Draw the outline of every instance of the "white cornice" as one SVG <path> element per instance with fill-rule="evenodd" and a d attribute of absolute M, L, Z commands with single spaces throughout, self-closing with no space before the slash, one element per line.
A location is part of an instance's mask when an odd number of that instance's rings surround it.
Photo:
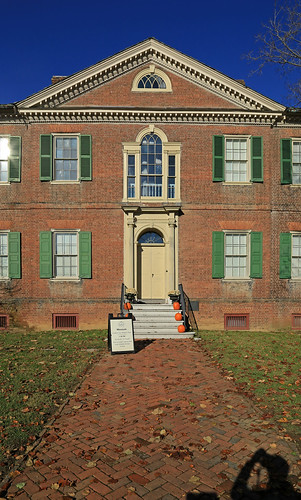
<path fill-rule="evenodd" d="M 25 109 L 36 107 L 53 108 L 63 105 L 76 97 L 134 69 L 151 62 L 155 63 L 166 69 L 183 77 L 246 110 L 261 110 L 279 112 L 283 112 L 286 107 L 246 87 L 237 81 L 154 39 L 150 38 L 133 46 L 90 67 L 76 73 L 55 84 L 48 87 L 18 103 L 17 107 Z"/>
<path fill-rule="evenodd" d="M 15 117 L 12 121 L 22 123 L 113 123 L 140 123 L 144 124 L 157 123 L 161 124 L 165 123 L 208 124 L 235 124 L 248 125 L 252 124 L 273 126 L 280 123 L 285 123 L 285 119 L 282 113 L 239 110 L 174 110 L 158 109 L 154 110 L 150 109 L 143 110 L 131 109 L 110 109 L 106 108 L 98 109 L 63 109 L 60 108 L 56 109 L 19 109 L 19 118 Z"/>

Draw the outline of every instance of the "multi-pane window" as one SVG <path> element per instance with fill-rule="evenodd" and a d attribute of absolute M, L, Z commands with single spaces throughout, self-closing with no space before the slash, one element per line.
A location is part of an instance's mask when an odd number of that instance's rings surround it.
<path fill-rule="evenodd" d="M 78 137 L 68 136 L 70 137 L 54 137 L 54 179 L 61 181 L 74 181 L 78 180 Z"/>
<path fill-rule="evenodd" d="M 54 275 L 57 277 L 78 277 L 78 233 L 63 233 L 57 232 L 59 233 L 54 233 Z"/>
<path fill-rule="evenodd" d="M 135 198 L 135 155 L 128 155 L 127 176 L 127 188 L 128 198 Z"/>
<path fill-rule="evenodd" d="M 176 159 L 175 155 L 169 155 L 168 158 L 168 183 L 167 187 L 168 191 L 168 196 L 166 196 L 170 199 L 175 198 L 175 189 L 176 163 Z"/>
<path fill-rule="evenodd" d="M 247 233 L 225 233 L 225 277 L 230 278 L 243 278 L 248 276 L 247 249 Z"/>
<path fill-rule="evenodd" d="M 0 233 L 0 278 L 6 278 L 9 276 L 8 263 L 8 234 L 6 233 Z"/>
<path fill-rule="evenodd" d="M 233 136 L 213 135 L 213 182 L 241 183 L 263 182 L 263 138 L 260 136 Z"/>
<path fill-rule="evenodd" d="M 8 182 L 8 168 L 9 148 L 9 139 L 6 137 L 0 137 L 0 182 Z"/>
<path fill-rule="evenodd" d="M 292 146 L 292 183 L 295 184 L 301 184 L 301 141 L 293 141 Z"/>
<path fill-rule="evenodd" d="M 138 85 L 137 85 L 139 89 L 166 89 L 166 84 L 164 80 L 159 75 L 153 74 L 148 74 L 144 76 L 139 80 Z"/>
<path fill-rule="evenodd" d="M 292 237 L 292 250 L 291 271 L 291 277 L 294 278 L 300 278 L 301 276 L 301 234 L 293 234 Z"/>
<path fill-rule="evenodd" d="M 164 132 L 151 126 L 147 130 L 143 130 L 137 135 L 136 142 L 123 143 L 124 163 L 124 184 L 123 199 L 131 201 L 139 201 L 141 200 L 149 202 L 158 200 L 162 201 L 175 200 L 180 200 L 180 161 L 181 143 L 169 142 Z"/>
<path fill-rule="evenodd" d="M 249 181 L 248 174 L 248 168 L 247 145 L 247 139 L 237 138 L 226 138 L 225 163 L 225 182 L 245 182 Z"/>
<path fill-rule="evenodd" d="M 141 194 L 142 197 L 162 197 L 162 142 L 159 136 L 155 134 L 147 134 L 143 139 L 141 145 L 141 178 L 140 176 Z"/>

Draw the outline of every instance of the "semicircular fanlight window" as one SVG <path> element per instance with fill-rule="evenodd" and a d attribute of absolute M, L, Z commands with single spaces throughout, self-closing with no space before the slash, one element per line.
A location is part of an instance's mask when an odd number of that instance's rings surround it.
<path fill-rule="evenodd" d="M 146 74 L 148 75 L 144 75 L 139 81 L 138 84 L 138 88 L 145 89 L 166 89 L 166 84 L 164 80 L 159 76 L 155 74 Z"/>
<path fill-rule="evenodd" d="M 163 239 L 157 232 L 151 231 L 152 232 L 147 232 L 145 233 L 139 238 L 138 243 L 141 244 L 164 244 Z"/>

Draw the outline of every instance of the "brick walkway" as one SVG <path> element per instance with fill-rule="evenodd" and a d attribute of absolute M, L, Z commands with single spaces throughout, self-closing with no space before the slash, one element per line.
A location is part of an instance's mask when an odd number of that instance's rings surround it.
<path fill-rule="evenodd" d="M 227 499 L 235 479 L 241 468 L 258 448 L 263 448 L 270 454 L 279 454 L 289 462 L 290 473 L 296 476 L 300 470 L 297 463 L 298 454 L 293 442 L 288 441 L 269 424 L 247 399 L 238 393 L 231 381 L 219 374 L 211 360 L 202 350 L 201 343 L 190 340 L 158 340 L 151 343 L 140 342 L 140 351 L 135 354 L 117 355 L 105 354 L 54 422 L 29 461 L 23 473 L 15 478 L 8 491 L 7 498 L 28 499 L 63 499 L 68 498 L 85 499 L 171 499 L 186 498 L 188 492 L 215 492 L 214 498 Z"/>

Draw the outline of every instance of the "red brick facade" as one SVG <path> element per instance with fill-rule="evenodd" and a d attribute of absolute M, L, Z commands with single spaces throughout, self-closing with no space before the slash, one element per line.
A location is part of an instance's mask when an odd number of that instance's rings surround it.
<path fill-rule="evenodd" d="M 176 235 L 178 279 L 191 300 L 199 303 L 199 311 L 194 311 L 200 328 L 224 329 L 224 314 L 249 314 L 250 330 L 291 328 L 292 314 L 301 314 L 301 281 L 297 279 L 280 279 L 279 274 L 279 233 L 301 232 L 301 186 L 281 183 L 281 138 L 301 138 L 300 116 L 223 75 L 151 39 L 132 48 L 135 54 L 121 53 L 112 60 L 112 70 L 108 60 L 92 68 L 89 75 L 80 72 L 57 83 L 13 107 L 9 105 L 0 109 L 0 137 L 20 136 L 22 143 L 21 172 L 20 182 L 0 182 L 0 231 L 21 232 L 21 278 L 0 279 L 0 314 L 9 314 L 10 325 L 21 325 L 43 329 L 52 329 L 52 315 L 61 313 L 78 314 L 80 329 L 106 327 L 108 312 L 118 313 L 120 293 L 125 271 L 124 252 L 125 205 L 131 205 L 131 200 L 124 201 L 124 165 L 123 144 L 135 142 L 138 133 L 152 125 L 167 135 L 168 143 L 181 143 L 180 170 L 180 205 L 176 211 L 177 231 Z M 92 234 L 92 277 L 87 279 L 59 280 L 40 278 L 39 232 L 52 230 L 87 231 Z M 66 184 L 40 181 L 40 134 L 83 134 L 92 137 L 92 180 Z M 262 233 L 262 277 L 239 280 L 216 279 L 212 277 L 212 235 L 214 231 L 253 231 Z M 263 152 L 263 182 L 230 183 L 213 181 L 213 138 L 217 136 L 262 136 Z M 132 92 L 132 84 L 135 76 L 151 64 L 161 69 L 171 79 L 171 92 Z M 172 200 L 164 204 L 158 199 L 132 203 L 141 211 L 156 207 L 173 206 Z M 107 76 L 101 82 L 94 76 L 103 70 Z"/>

